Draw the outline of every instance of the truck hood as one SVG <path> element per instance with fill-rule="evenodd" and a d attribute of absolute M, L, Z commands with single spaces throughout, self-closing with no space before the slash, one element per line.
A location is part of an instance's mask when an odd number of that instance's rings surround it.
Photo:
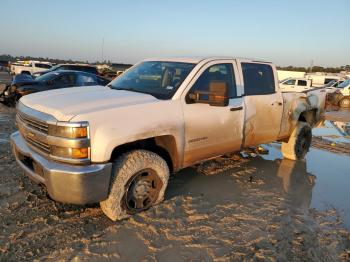
<path fill-rule="evenodd" d="M 138 104 L 150 103 L 160 101 L 151 95 L 127 91 L 121 90 L 114 90 L 108 87 L 102 86 L 90 86 L 88 87 L 78 87 L 68 88 L 46 91 L 28 95 L 21 98 L 20 102 L 26 106 L 53 116 L 59 121 L 67 121 L 80 114 L 85 114 L 93 111 L 94 112 L 108 109 L 135 105 Z"/>

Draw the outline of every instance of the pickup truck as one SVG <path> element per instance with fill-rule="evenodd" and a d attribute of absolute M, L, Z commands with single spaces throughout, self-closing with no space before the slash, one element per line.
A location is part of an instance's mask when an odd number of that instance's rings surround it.
<path fill-rule="evenodd" d="M 246 59 L 213 57 L 209 58 L 177 58 L 149 59 L 136 64 L 105 87 L 97 86 L 62 89 L 38 93 L 22 97 L 18 103 L 16 120 L 19 130 L 11 135 L 14 154 L 19 165 L 31 179 L 46 186 L 49 196 L 56 201 L 75 204 L 99 203 L 103 211 L 112 221 L 122 219 L 147 209 L 163 200 L 170 174 L 199 162 L 248 147 L 281 140 L 283 157 L 296 160 L 303 159 L 311 144 L 311 128 L 321 120 L 324 111 L 325 95 L 321 89 L 302 93 L 281 93 L 275 66 L 271 63 Z"/>
<path fill-rule="evenodd" d="M 286 79 L 281 81 L 280 83 L 280 87 L 282 91 L 291 92 L 302 92 L 306 90 L 308 90 L 312 88 L 312 80 L 304 78 L 288 78 Z"/>
<path fill-rule="evenodd" d="M 19 62 L 11 64 L 10 68 L 10 72 L 12 75 L 25 74 L 33 75 L 35 73 L 44 70 L 50 69 L 52 65 L 52 64 L 48 62 L 32 61 L 28 61 L 30 62 L 23 63 L 19 63 Z"/>

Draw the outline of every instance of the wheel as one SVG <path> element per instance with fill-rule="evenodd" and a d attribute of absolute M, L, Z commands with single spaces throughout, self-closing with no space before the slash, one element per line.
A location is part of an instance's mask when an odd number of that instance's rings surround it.
<path fill-rule="evenodd" d="M 348 97 L 344 97 L 346 98 L 342 98 L 339 103 L 339 106 L 343 108 L 350 108 L 350 98 Z"/>
<path fill-rule="evenodd" d="M 287 143 L 282 143 L 282 148 L 281 148 L 284 158 L 294 160 L 299 160 L 304 159 L 307 152 L 308 152 L 311 145 L 312 137 L 312 133 L 310 125 L 304 122 L 298 122 L 297 126 L 296 126 L 291 135 Z"/>
<path fill-rule="evenodd" d="M 134 214 L 141 212 L 153 206 L 158 204 L 163 200 L 169 177 L 169 169 L 166 161 L 156 154 L 152 152 L 144 150 L 135 150 L 124 154 L 115 161 L 113 165 L 109 196 L 106 200 L 100 202 L 101 209 L 110 219 L 115 221 L 127 218 Z"/>

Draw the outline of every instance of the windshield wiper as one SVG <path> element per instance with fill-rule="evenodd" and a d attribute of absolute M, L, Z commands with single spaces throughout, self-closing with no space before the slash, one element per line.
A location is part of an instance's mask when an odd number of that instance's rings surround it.
<path fill-rule="evenodd" d="M 154 94 L 139 90 L 132 88 L 118 88 L 114 87 L 111 85 L 106 85 L 108 86 L 112 89 L 116 90 L 120 90 L 134 92 L 146 94 L 148 94 L 156 98 L 157 98 Z"/>

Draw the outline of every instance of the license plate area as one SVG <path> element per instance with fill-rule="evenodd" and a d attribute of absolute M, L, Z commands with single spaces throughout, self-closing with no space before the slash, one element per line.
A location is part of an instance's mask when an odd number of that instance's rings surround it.
<path fill-rule="evenodd" d="M 30 157 L 22 154 L 19 151 L 17 154 L 19 159 L 25 166 L 38 175 L 43 177 L 44 175 L 43 168 Z"/>

